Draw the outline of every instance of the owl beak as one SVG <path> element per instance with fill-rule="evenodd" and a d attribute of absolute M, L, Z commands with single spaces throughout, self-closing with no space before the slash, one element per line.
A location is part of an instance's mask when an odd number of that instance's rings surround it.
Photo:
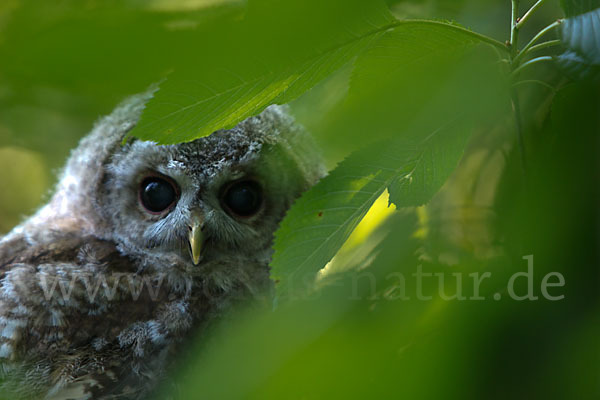
<path fill-rule="evenodd" d="M 191 220 L 188 237 L 189 243 L 189 247 L 192 259 L 194 265 L 198 265 L 200 261 L 204 237 L 202 230 L 204 224 L 204 220 L 202 216 L 196 213 L 194 213 Z"/>

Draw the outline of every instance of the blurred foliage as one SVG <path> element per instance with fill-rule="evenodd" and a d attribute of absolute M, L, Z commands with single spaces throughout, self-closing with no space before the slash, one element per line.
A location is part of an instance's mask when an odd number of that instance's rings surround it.
<path fill-rule="evenodd" d="M 48 184 L 48 173 L 43 162 L 38 155 L 20 148 L 10 147 L 0 147 L 0 180 L 7 189 L 0 198 L 0 231 L 6 232 L 16 225 L 23 216 L 20 214 L 25 210 L 30 210 L 34 208 L 43 197 L 45 191 Z"/>
<path fill-rule="evenodd" d="M 501 0 L 274 1 L 164 0 L 66 0 L 56 3 L 28 0 L 11 0 L 0 3 L 0 180 L 0 231 L 7 231 L 46 197 L 56 170 L 96 118 L 110 111 L 118 101 L 157 82 L 162 83 L 134 135 L 166 142 L 191 139 L 231 125 L 274 102 L 289 102 L 298 120 L 308 127 L 322 146 L 331 173 L 294 205 L 276 236 L 273 275 L 278 278 L 279 295 L 272 307 L 240 309 L 199 337 L 174 376 L 179 398 L 411 398 L 596 398 L 600 397 L 599 299 L 599 181 L 600 85 L 597 78 L 598 3 L 590 0 L 547 1 L 522 25 L 519 49 L 546 26 L 566 14 L 561 30 L 548 29 L 542 46 L 515 55 L 503 42 L 510 37 L 510 1 Z M 534 300 L 512 300 L 508 283 L 513 274 L 526 271 L 532 260 Z M 541 297 L 541 280 L 553 271 L 564 275 L 565 286 L 548 288 L 551 294 L 565 298 L 554 301 Z M 515 281 L 514 293 L 525 294 L 530 285 L 524 277 Z M 476 292 L 473 280 L 489 272 Z M 535 2 L 521 1 L 520 16 Z M 562 68 L 565 59 L 577 62 L 577 68 Z M 418 273 L 437 274 L 417 281 Z M 173 386 L 165 385 L 163 393 L 174 394 Z"/>

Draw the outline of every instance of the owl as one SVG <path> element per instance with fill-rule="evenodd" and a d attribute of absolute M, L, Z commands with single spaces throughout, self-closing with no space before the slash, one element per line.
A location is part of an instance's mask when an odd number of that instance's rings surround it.
<path fill-rule="evenodd" d="M 0 240 L 0 358 L 1 392 L 12 398 L 69 399 L 145 399 L 166 375 L 192 337 L 197 338 L 234 304 L 266 299 L 272 285 L 268 268 L 274 231 L 293 201 L 325 173 L 312 137 L 289 115 L 285 106 L 271 106 L 234 127 L 188 143 L 167 146 L 135 139 L 123 142 L 128 132 L 134 127 L 153 90 L 127 100 L 99 122 L 70 155 L 50 202 Z"/>

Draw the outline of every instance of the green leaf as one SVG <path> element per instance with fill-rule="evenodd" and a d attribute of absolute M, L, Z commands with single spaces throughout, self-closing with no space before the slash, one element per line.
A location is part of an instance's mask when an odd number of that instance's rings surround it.
<path fill-rule="evenodd" d="M 258 113 L 270 104 L 289 102 L 344 65 L 369 45 L 371 41 L 395 22 L 384 4 L 379 1 L 363 2 L 359 0 L 330 2 L 298 0 L 283 2 L 264 0 L 250 2 L 247 20 L 219 46 L 195 49 L 196 54 L 187 67 L 181 67 L 170 76 L 146 107 L 139 123 L 130 134 L 139 138 L 164 143 L 176 143 L 206 136 L 219 129 L 231 128 L 244 119 Z"/>
<path fill-rule="evenodd" d="M 479 55 L 486 52 L 476 46 L 490 41 L 462 28 L 437 21 L 402 21 L 393 29 L 388 31 L 357 59 L 348 98 L 338 111 L 341 124 L 331 129 L 341 141 L 353 144 L 371 141 L 377 137 L 386 139 L 354 154 L 342 162 L 335 170 L 304 195 L 291 209 L 276 234 L 272 267 L 272 278 L 279 282 L 277 288 L 280 299 L 304 294 L 314 281 L 315 274 L 329 262 L 383 191 L 390 187 L 391 200 L 402 206 L 416 206 L 427 202 L 443 183 L 456 165 L 471 131 L 461 121 L 474 120 L 473 114 L 486 115 L 478 108 L 492 99 L 503 99 L 493 83 L 497 76 L 488 74 L 486 68 L 496 70 L 493 60 L 485 57 L 482 70 Z M 468 56 L 471 50 L 475 53 L 475 63 Z"/>
<path fill-rule="evenodd" d="M 600 0 L 561 0 L 561 5 L 567 17 L 570 17 L 582 14 L 600 7 Z"/>
<path fill-rule="evenodd" d="M 365 144 L 410 131 L 431 132 L 466 112 L 484 115 L 486 109 L 494 109 L 497 101 L 505 101 L 501 91 L 502 80 L 497 67 L 498 54 L 489 45 L 506 52 L 504 45 L 455 25 L 437 21 L 401 21 L 358 57 L 351 78 L 349 93 L 346 99 L 334 108 L 316 133 L 331 142 L 330 147 L 351 151 Z"/>
<path fill-rule="evenodd" d="M 311 286 L 318 271 L 325 266 L 337 252 L 376 200 L 386 189 L 390 187 L 390 200 L 401 206 L 416 206 L 427 202 L 443 183 L 452 170 L 461 155 L 470 131 L 459 124 L 453 124 L 437 130 L 420 142 L 411 137 L 402 137 L 374 145 L 367 149 L 355 153 L 341 163 L 333 171 L 299 199 L 291 208 L 276 234 L 271 274 L 277 283 L 278 298 L 289 298 L 305 294 Z M 442 157 L 440 152 L 447 152 Z"/>
<path fill-rule="evenodd" d="M 562 25 L 561 35 L 563 43 L 567 49 L 564 54 L 557 56 L 559 64 L 571 77 L 583 79 L 597 76 L 600 71 L 600 7 L 594 10 L 565 20 Z"/>
<path fill-rule="evenodd" d="M 161 85 L 160 89 L 148 104 L 140 121 L 131 134 L 141 139 L 155 141 L 162 144 L 177 143 L 191 140 L 208 135 L 217 130 L 231 128 L 241 121 L 260 112 L 269 105 L 287 103 L 311 88 L 322 79 L 338 69 L 368 45 L 372 38 L 368 37 L 341 46 L 307 61 L 296 67 L 292 67 L 283 71 L 274 71 L 266 69 L 262 71 L 214 71 L 205 75 L 210 77 L 211 86 L 191 77 L 185 79 L 181 76 L 173 76 Z"/>
<path fill-rule="evenodd" d="M 417 206 L 427 203 L 446 181 L 459 162 L 472 129 L 466 124 L 455 123 L 433 133 L 419 145 L 415 146 L 414 157 L 410 171 L 406 174 L 397 178 L 389 187 L 390 201 L 398 207 Z"/>

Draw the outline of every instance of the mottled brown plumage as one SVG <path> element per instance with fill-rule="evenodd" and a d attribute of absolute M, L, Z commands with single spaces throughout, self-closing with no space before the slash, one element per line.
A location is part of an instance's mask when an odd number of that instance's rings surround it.
<path fill-rule="evenodd" d="M 233 128 L 189 143 L 167 146 L 134 140 L 123 146 L 122 138 L 134 126 L 151 92 L 127 100 L 111 115 L 101 120 L 71 155 L 51 202 L 0 241 L 0 361 L 4 392 L 18 398 L 75 399 L 144 399 L 166 375 L 188 338 L 196 335 L 233 303 L 263 297 L 270 286 L 268 266 L 272 236 L 281 218 L 294 199 L 324 173 L 310 138 L 281 107 L 273 107 Z M 176 200 L 158 213 L 150 211 L 165 198 Z M 156 191 L 155 179 L 163 190 Z"/>

